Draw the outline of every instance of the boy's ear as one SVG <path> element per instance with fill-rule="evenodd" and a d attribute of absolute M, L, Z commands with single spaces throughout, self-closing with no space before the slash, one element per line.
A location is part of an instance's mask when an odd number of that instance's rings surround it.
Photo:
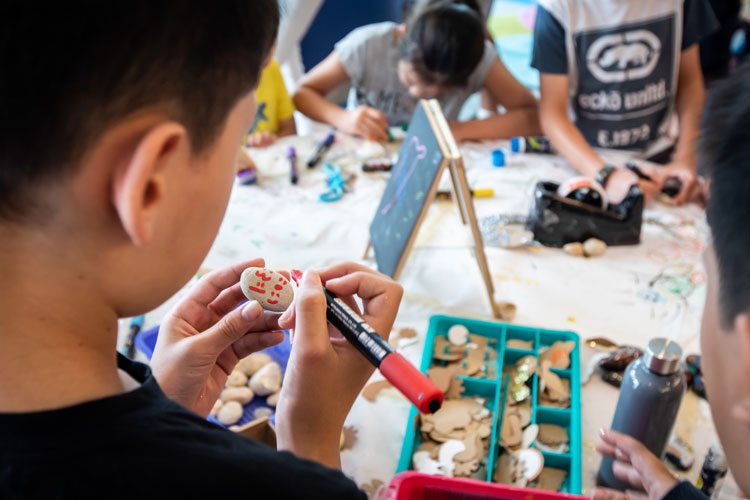
<path fill-rule="evenodd" d="M 740 348 L 740 361 L 742 364 L 742 371 L 744 391 L 741 392 L 741 397 L 733 403 L 732 412 L 733 418 L 745 425 L 750 426 L 750 313 L 742 313 L 736 316 L 734 323 L 735 330 L 732 334 L 739 335 L 738 344 Z"/>
<path fill-rule="evenodd" d="M 165 177 L 164 168 L 175 158 L 178 147 L 187 142 L 187 134 L 184 127 L 174 122 L 160 122 L 148 130 L 137 143 L 129 159 L 119 166 L 115 173 L 112 183 L 114 206 L 124 230 L 133 243 L 138 246 L 145 245 L 152 239 L 155 219 L 165 192 Z"/>

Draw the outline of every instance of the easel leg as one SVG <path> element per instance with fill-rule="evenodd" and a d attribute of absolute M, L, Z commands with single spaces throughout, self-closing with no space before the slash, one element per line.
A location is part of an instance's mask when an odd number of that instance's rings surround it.
<path fill-rule="evenodd" d="M 465 209 L 464 205 L 461 201 L 461 196 L 459 192 L 460 186 L 457 173 L 454 165 L 452 163 L 449 167 L 449 169 L 455 193 L 461 219 L 463 225 L 466 225 L 467 221 L 467 214 L 465 214 Z"/>

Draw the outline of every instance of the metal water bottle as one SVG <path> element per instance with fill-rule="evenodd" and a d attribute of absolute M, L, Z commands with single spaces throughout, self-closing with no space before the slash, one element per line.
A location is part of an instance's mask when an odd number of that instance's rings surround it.
<path fill-rule="evenodd" d="M 664 338 L 657 338 L 650 341 L 642 357 L 630 363 L 625 371 L 617 405 L 611 429 L 632 436 L 643 444 L 658 457 L 663 458 L 667 443 L 674 425 L 680 404 L 685 391 L 685 377 L 680 367 L 682 351 L 677 343 Z M 609 487 L 622 490 L 628 485 L 615 477 L 612 470 L 613 459 L 604 457 L 599 470 L 600 480 Z"/>

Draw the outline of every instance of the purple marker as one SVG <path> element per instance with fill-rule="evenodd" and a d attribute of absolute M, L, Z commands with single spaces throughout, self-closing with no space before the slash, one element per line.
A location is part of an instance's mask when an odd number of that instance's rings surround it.
<path fill-rule="evenodd" d="M 330 132 L 325 138 L 322 142 L 320 142 L 315 152 L 308 162 L 307 165 L 308 168 L 312 168 L 316 166 L 320 161 L 322 157 L 330 147 L 334 141 L 335 137 L 333 132 Z"/>
<path fill-rule="evenodd" d="M 290 163 L 290 177 L 291 183 L 296 185 L 298 181 L 298 172 L 296 164 L 296 152 L 294 146 L 289 146 L 286 156 Z"/>

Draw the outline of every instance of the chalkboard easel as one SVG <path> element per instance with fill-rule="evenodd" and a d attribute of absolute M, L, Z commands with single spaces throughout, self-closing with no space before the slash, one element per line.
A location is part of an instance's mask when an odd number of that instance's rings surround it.
<path fill-rule="evenodd" d="M 456 200 L 462 221 L 470 226 L 475 248 L 475 254 L 485 285 L 494 318 L 500 318 L 500 310 L 494 299 L 494 289 L 491 278 L 461 155 L 437 100 L 420 100 L 410 123 L 408 131 L 380 203 L 370 227 L 370 242 L 365 253 L 367 259 L 370 247 L 374 248 L 375 258 L 379 271 L 392 277 L 398 279 L 428 209 L 435 198 L 439 181 L 445 168 L 449 168 Z"/>

